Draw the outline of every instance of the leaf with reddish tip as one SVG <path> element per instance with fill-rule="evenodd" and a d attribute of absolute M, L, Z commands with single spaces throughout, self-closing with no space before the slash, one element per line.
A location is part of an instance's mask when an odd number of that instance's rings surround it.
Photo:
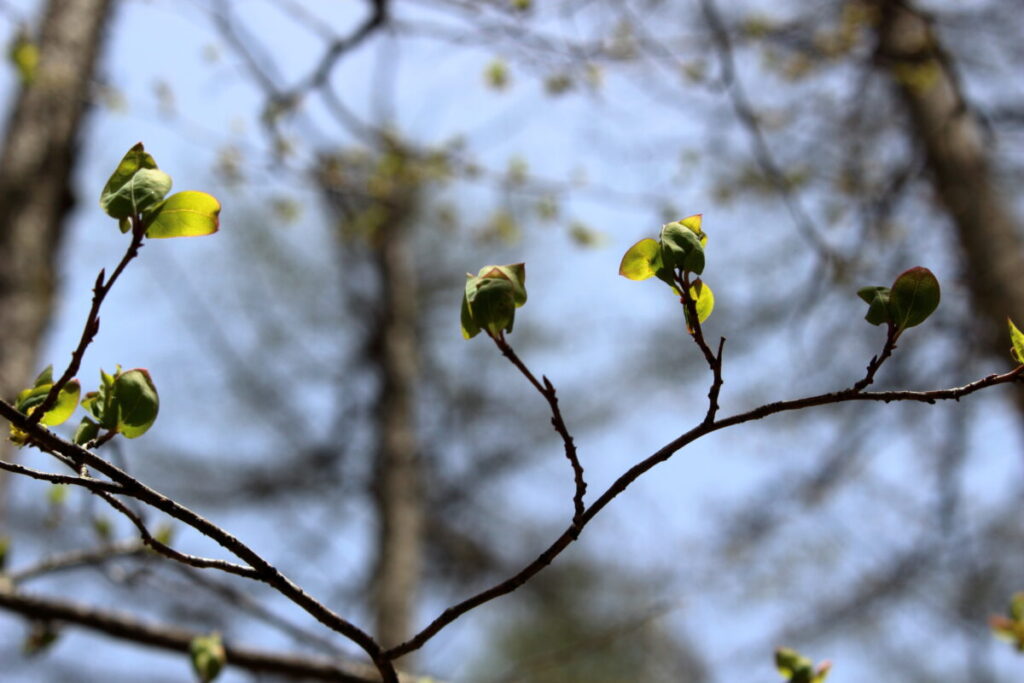
<path fill-rule="evenodd" d="M 889 306 L 892 321 L 899 332 L 922 323 L 936 310 L 940 301 L 940 289 L 938 281 L 929 269 L 921 267 L 913 267 L 897 277 L 890 291 Z"/>
<path fill-rule="evenodd" d="M 159 407 L 159 396 L 147 370 L 141 369 L 134 369 L 122 373 L 117 376 L 111 389 L 110 408 L 116 415 L 116 430 L 127 438 L 135 438 L 145 433 L 155 421 Z"/>

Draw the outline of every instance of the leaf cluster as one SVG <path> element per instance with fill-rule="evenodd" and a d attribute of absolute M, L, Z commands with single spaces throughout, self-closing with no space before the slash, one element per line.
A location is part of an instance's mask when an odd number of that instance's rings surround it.
<path fill-rule="evenodd" d="M 145 151 L 142 143 L 138 143 L 127 152 L 103 188 L 100 198 L 100 206 L 110 217 L 118 219 L 121 232 L 128 232 L 135 224 L 150 238 L 164 238 L 210 235 L 219 229 L 220 203 L 206 192 L 185 191 L 166 197 L 172 186 L 172 177 L 159 169 L 153 157 Z"/>
<path fill-rule="evenodd" d="M 503 266 L 489 265 L 481 268 L 476 277 L 468 273 L 461 310 L 461 325 L 464 338 L 469 339 L 484 331 L 491 337 L 497 337 L 513 330 L 515 310 L 526 303 L 527 297 L 525 286 L 525 264 L 518 263 Z"/>
<path fill-rule="evenodd" d="M 708 238 L 702 227 L 702 214 L 697 214 L 663 225 L 658 240 L 647 238 L 635 243 L 624 255 L 620 264 L 619 274 L 631 280 L 644 280 L 655 277 L 667 284 L 675 294 L 680 295 L 685 282 L 689 282 L 689 273 L 701 276 L 705 267 L 705 248 Z M 703 323 L 710 315 L 714 307 L 713 290 L 698 278 L 690 284 L 688 295 L 693 300 L 699 323 Z M 688 311 L 684 308 L 688 325 L 692 328 Z"/>

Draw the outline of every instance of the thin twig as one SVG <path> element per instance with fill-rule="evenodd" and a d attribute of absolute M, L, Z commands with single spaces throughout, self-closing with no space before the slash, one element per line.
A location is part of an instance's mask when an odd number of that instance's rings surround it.
<path fill-rule="evenodd" d="M 690 281 L 688 272 L 683 271 L 681 276 L 677 274 L 674 278 L 681 292 L 680 301 L 684 308 L 689 332 L 704 356 L 712 373 L 712 383 L 708 394 L 709 404 L 704 423 L 709 424 L 713 422 L 719 408 L 718 400 L 721 388 L 724 381 L 722 375 L 722 357 L 725 341 L 724 337 L 720 338 L 717 353 L 712 351 L 705 339 L 696 306 L 696 302 L 690 292 L 692 286 Z"/>
<path fill-rule="evenodd" d="M 42 419 L 43 415 L 55 405 L 60 392 L 69 381 L 77 374 L 86 350 L 98 332 L 100 323 L 99 316 L 100 307 L 108 293 L 130 261 L 136 257 L 142 245 L 145 233 L 145 225 L 133 215 L 131 219 L 132 229 L 132 238 L 124 255 L 108 280 L 104 280 L 105 272 L 102 268 L 94 284 L 92 303 L 78 345 L 72 353 L 71 361 L 62 375 L 52 386 L 43 402 L 34 410 L 29 418 L 29 423 L 35 425 Z"/>
<path fill-rule="evenodd" d="M 534 560 L 516 574 L 492 587 L 446 609 L 420 632 L 405 642 L 386 651 L 383 656 L 395 658 L 418 649 L 443 629 L 464 614 L 485 603 L 512 592 L 524 584 L 548 565 L 579 536 L 581 529 L 615 498 L 646 472 L 667 460 L 684 447 L 706 435 L 726 428 L 785 412 L 853 401 L 867 401 L 882 402 L 907 401 L 933 404 L 941 400 L 957 400 L 981 390 L 998 385 L 1021 382 L 1024 369 L 1022 365 L 1007 373 L 990 375 L 960 387 L 930 391 L 900 391 L 864 392 L 852 387 L 839 391 L 802 398 L 765 404 L 751 410 L 709 423 L 702 423 L 667 444 L 620 475 L 603 494 L 587 507 L 580 521 L 579 529 L 575 524 L 566 530 Z"/>
<path fill-rule="evenodd" d="M 887 324 L 887 334 L 885 343 L 880 354 L 872 358 L 866 369 L 866 375 L 853 386 L 852 390 L 855 392 L 861 391 L 874 382 L 875 375 L 883 363 L 889 358 L 896 347 L 896 342 L 899 336 L 899 333 L 891 322 Z"/>
<path fill-rule="evenodd" d="M 493 335 L 487 332 L 502 353 L 531 383 L 549 404 L 552 415 L 551 423 L 562 439 L 566 456 L 573 470 L 575 489 L 573 499 L 574 509 L 573 526 L 579 526 L 585 509 L 584 498 L 587 487 L 584 477 L 584 470 L 579 460 L 573 438 L 569 432 L 560 412 L 555 388 L 546 376 L 542 376 L 542 382 L 538 381 L 506 341 L 503 334 Z"/>

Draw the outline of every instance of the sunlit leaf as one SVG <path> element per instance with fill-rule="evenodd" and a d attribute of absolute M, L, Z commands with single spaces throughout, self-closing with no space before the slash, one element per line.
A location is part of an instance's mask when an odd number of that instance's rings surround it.
<path fill-rule="evenodd" d="M 706 246 L 707 242 L 707 235 L 702 229 L 702 214 L 695 214 L 679 220 L 678 223 L 679 223 L 693 231 L 698 237 L 702 246 Z"/>
<path fill-rule="evenodd" d="M 146 236 L 152 238 L 165 238 L 199 236 L 211 234 L 218 230 L 220 205 L 216 198 L 206 193 L 193 191 L 184 191 L 172 195 L 156 207 L 148 218 Z"/>
<path fill-rule="evenodd" d="M 788 679 L 795 675 L 798 672 L 805 669 L 809 669 L 813 666 L 811 661 L 794 650 L 787 648 L 778 648 L 775 652 L 775 664 L 779 674 Z"/>
<path fill-rule="evenodd" d="M 648 279 L 656 274 L 657 269 L 661 267 L 661 258 L 660 247 L 657 241 L 650 238 L 646 238 L 639 241 L 627 250 L 620 263 L 619 274 L 629 279 L 638 281 Z"/>
<path fill-rule="evenodd" d="M 80 384 L 78 380 L 72 379 L 64 385 L 58 393 L 56 403 L 39 419 L 40 423 L 49 426 L 57 425 L 66 421 L 74 411 L 78 403 L 80 392 Z M 21 391 L 15 399 L 15 408 L 20 412 L 27 415 L 32 414 L 45 400 L 53 386 L 52 375 L 52 365 L 49 365 L 37 376 L 32 387 Z"/>
<path fill-rule="evenodd" d="M 141 141 L 131 148 L 125 155 L 114 172 L 108 180 L 101 193 L 100 204 L 111 217 L 122 219 L 132 215 L 130 208 L 122 205 L 118 204 L 114 207 L 115 213 L 111 213 L 108 207 L 111 197 L 124 187 L 138 171 L 146 169 L 157 169 L 156 163 L 152 156 L 145 152 L 143 145 Z"/>
<path fill-rule="evenodd" d="M 53 407 L 44 414 L 40 420 L 41 425 L 53 426 L 61 424 L 71 417 L 77 406 L 80 394 L 80 383 L 76 380 L 71 380 L 63 386 L 57 395 L 57 400 Z"/>
<path fill-rule="evenodd" d="M 1015 325 L 1011 319 L 1007 318 L 1011 338 L 1012 348 L 1012 355 L 1018 364 L 1024 364 L 1024 334 Z"/>
<path fill-rule="evenodd" d="M 710 287 L 705 284 L 702 280 L 698 279 L 691 285 L 690 292 L 690 296 L 694 301 L 699 323 L 701 324 L 709 317 L 713 310 L 714 306 L 714 296 Z M 688 328 L 692 334 L 692 327 L 690 324 L 688 311 L 684 308 L 684 312 L 687 322 Z"/>

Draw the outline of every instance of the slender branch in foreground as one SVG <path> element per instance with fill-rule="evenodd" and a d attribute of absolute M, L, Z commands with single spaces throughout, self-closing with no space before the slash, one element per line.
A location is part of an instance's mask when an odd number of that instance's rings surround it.
<path fill-rule="evenodd" d="M 853 386 L 852 390 L 856 392 L 861 391 L 873 383 L 875 375 L 883 363 L 889 358 L 896 347 L 896 341 L 899 335 L 896 330 L 895 326 L 890 322 L 887 327 L 887 337 L 881 353 L 877 356 L 873 356 L 866 369 L 866 375 Z"/>
<path fill-rule="evenodd" d="M 118 494 L 132 497 L 182 522 L 216 542 L 255 569 L 255 577 L 270 586 L 329 628 L 352 640 L 374 661 L 385 683 L 397 683 L 398 677 L 389 659 L 383 656 L 381 647 L 369 634 L 322 604 L 285 576 L 273 565 L 229 532 L 211 522 L 197 513 L 144 484 L 119 468 L 91 452 L 63 439 L 40 425 L 30 423 L 29 418 L 4 401 L 0 400 L 0 415 L 33 438 L 35 445 L 45 451 L 58 453 L 81 467 L 93 468 L 121 486 Z"/>
<path fill-rule="evenodd" d="M 37 424 L 46 412 L 55 405 L 60 392 L 67 383 L 77 374 L 86 350 L 98 332 L 100 323 L 99 316 L 100 308 L 105 298 L 130 261 L 136 257 L 142 245 L 145 233 L 145 227 L 141 221 L 133 217 L 131 221 L 132 227 L 132 238 L 125 253 L 108 280 L 104 280 L 106 271 L 102 268 L 94 284 L 92 303 L 78 344 L 72 353 L 71 360 L 61 377 L 53 384 L 45 399 L 32 413 L 29 419 L 31 425 Z"/>
<path fill-rule="evenodd" d="M 690 293 L 692 285 L 689 278 L 689 273 L 684 271 L 681 277 L 677 275 L 675 279 L 681 293 L 680 300 L 685 310 L 690 334 L 700 349 L 712 372 L 713 379 L 708 395 L 709 403 L 708 410 L 705 416 L 704 423 L 709 424 L 713 422 L 719 408 L 718 400 L 724 380 L 722 376 L 722 356 L 726 339 L 721 336 L 718 347 L 717 353 L 713 352 L 704 337 L 695 301 Z"/>
<path fill-rule="evenodd" d="M 785 412 L 853 401 L 871 401 L 888 403 L 898 401 L 920 402 L 933 404 L 941 400 L 956 400 L 992 386 L 1021 382 L 1024 369 L 1022 365 L 1007 373 L 992 374 L 963 386 L 931 391 L 898 391 L 864 392 L 854 386 L 840 391 L 766 404 L 745 412 L 708 423 L 702 423 L 667 444 L 620 475 L 603 494 L 587 507 L 578 526 L 574 524 L 563 532 L 556 540 L 533 561 L 516 574 L 498 584 L 446 609 L 420 632 L 407 641 L 386 651 L 383 656 L 390 658 L 398 657 L 418 649 L 448 625 L 467 612 L 485 603 L 512 592 L 524 584 L 548 565 L 579 536 L 581 529 L 595 517 L 599 512 L 640 477 L 655 466 L 666 461 L 684 447 L 706 435 L 726 428 Z"/>
<path fill-rule="evenodd" d="M 579 460 L 573 438 L 569 432 L 560 412 L 555 388 L 546 376 L 542 376 L 542 381 L 538 381 L 505 340 L 503 334 L 492 335 L 488 332 L 501 352 L 531 383 L 549 404 L 552 414 L 551 423 L 563 441 L 566 456 L 573 470 L 575 488 L 573 500 L 574 507 L 573 526 L 581 528 L 581 521 L 585 510 L 584 499 L 587 487 L 584 477 L 584 470 Z"/>
<path fill-rule="evenodd" d="M 28 618 L 50 620 L 74 624 L 124 640 L 187 654 L 193 638 L 207 634 L 189 631 L 175 627 L 144 622 L 124 613 L 102 610 L 73 602 L 27 594 L 7 589 L 0 585 L 0 608 L 23 615 Z M 345 683 L 378 683 L 380 678 L 372 667 L 313 656 L 269 653 L 262 649 L 250 649 L 225 642 L 225 649 L 229 666 L 259 673 L 286 675 L 297 678 L 338 681 Z"/>

